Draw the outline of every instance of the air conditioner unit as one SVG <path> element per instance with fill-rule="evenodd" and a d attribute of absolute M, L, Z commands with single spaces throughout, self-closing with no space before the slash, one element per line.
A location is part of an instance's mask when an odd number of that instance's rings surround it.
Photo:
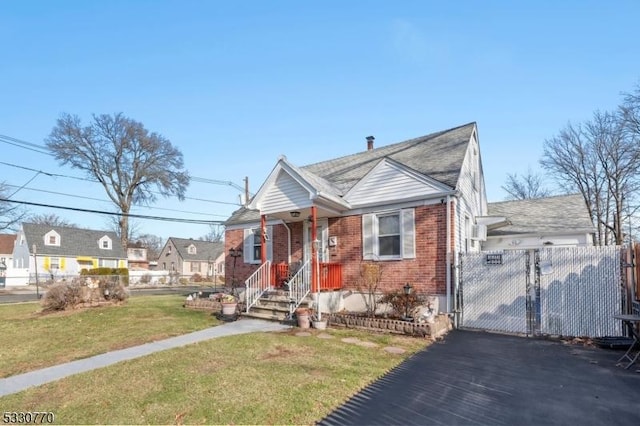
<path fill-rule="evenodd" d="M 482 241 L 486 241 L 487 235 L 487 226 L 485 225 L 472 225 L 471 239 L 476 240 Z"/>

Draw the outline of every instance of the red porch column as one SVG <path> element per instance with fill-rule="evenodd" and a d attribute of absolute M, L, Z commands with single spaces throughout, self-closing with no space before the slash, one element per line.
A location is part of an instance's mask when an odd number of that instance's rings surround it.
<path fill-rule="evenodd" d="M 317 210 L 316 206 L 311 206 L 312 226 L 311 234 L 311 238 L 312 268 L 312 292 L 316 292 L 319 291 L 318 278 L 317 274 L 318 266 L 318 256 L 316 244 L 317 236 Z"/>
<path fill-rule="evenodd" d="M 261 218 L 261 264 L 265 263 L 267 259 L 267 252 L 266 231 L 267 233 L 266 226 L 266 215 L 262 213 Z"/>

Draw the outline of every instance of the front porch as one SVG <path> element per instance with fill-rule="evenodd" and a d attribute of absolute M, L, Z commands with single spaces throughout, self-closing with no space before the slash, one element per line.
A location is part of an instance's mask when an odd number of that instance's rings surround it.
<path fill-rule="evenodd" d="M 273 264 L 266 260 L 245 282 L 244 300 L 245 304 L 244 315 L 280 321 L 292 318 L 295 310 L 300 307 L 314 307 L 314 293 L 340 290 L 342 286 L 342 265 L 338 263 L 310 261 L 303 263 L 290 264 L 283 262 Z"/>
<path fill-rule="evenodd" d="M 319 291 L 333 291 L 342 289 L 342 265 L 335 262 L 319 262 L 318 266 L 319 286 Z M 287 289 L 289 282 L 300 268 L 299 263 L 289 264 L 285 262 L 280 262 L 271 265 L 271 272 L 270 281 L 273 288 L 280 289 Z"/>

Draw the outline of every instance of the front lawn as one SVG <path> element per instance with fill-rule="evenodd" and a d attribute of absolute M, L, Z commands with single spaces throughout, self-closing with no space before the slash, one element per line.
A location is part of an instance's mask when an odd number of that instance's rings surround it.
<path fill-rule="evenodd" d="M 329 328 L 323 335 L 314 330 L 307 336 L 298 335 L 298 329 L 276 333 L 258 333 L 225 337 L 166 351 L 75 376 L 2 398 L 0 404 L 5 411 L 45 411 L 55 413 L 55 423 L 72 424 L 312 424 L 321 419 L 352 395 L 428 344 L 428 340 Z M 388 346 L 406 349 L 405 354 L 395 354 L 384 349 Z M 345 341 L 345 337 L 358 338 Z"/>
<path fill-rule="evenodd" d="M 3 340 L 0 352 L 0 377 L 5 377 L 103 353 L 195 331 L 219 324 L 215 318 L 206 312 L 189 310 L 182 307 L 184 299 L 180 296 L 153 296 L 130 298 L 124 305 L 85 309 L 80 311 L 68 311 L 42 315 L 39 303 L 0 305 L 0 334 Z"/>

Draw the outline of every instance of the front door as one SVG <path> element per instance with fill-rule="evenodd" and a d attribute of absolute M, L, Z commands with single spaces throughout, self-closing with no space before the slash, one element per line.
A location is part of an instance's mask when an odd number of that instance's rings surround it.
<path fill-rule="evenodd" d="M 320 263 L 329 261 L 328 244 L 328 219 L 317 219 L 317 235 L 319 247 L 318 249 L 319 259 Z M 312 229 L 311 222 L 305 222 L 304 227 L 304 262 L 311 259 Z"/>

